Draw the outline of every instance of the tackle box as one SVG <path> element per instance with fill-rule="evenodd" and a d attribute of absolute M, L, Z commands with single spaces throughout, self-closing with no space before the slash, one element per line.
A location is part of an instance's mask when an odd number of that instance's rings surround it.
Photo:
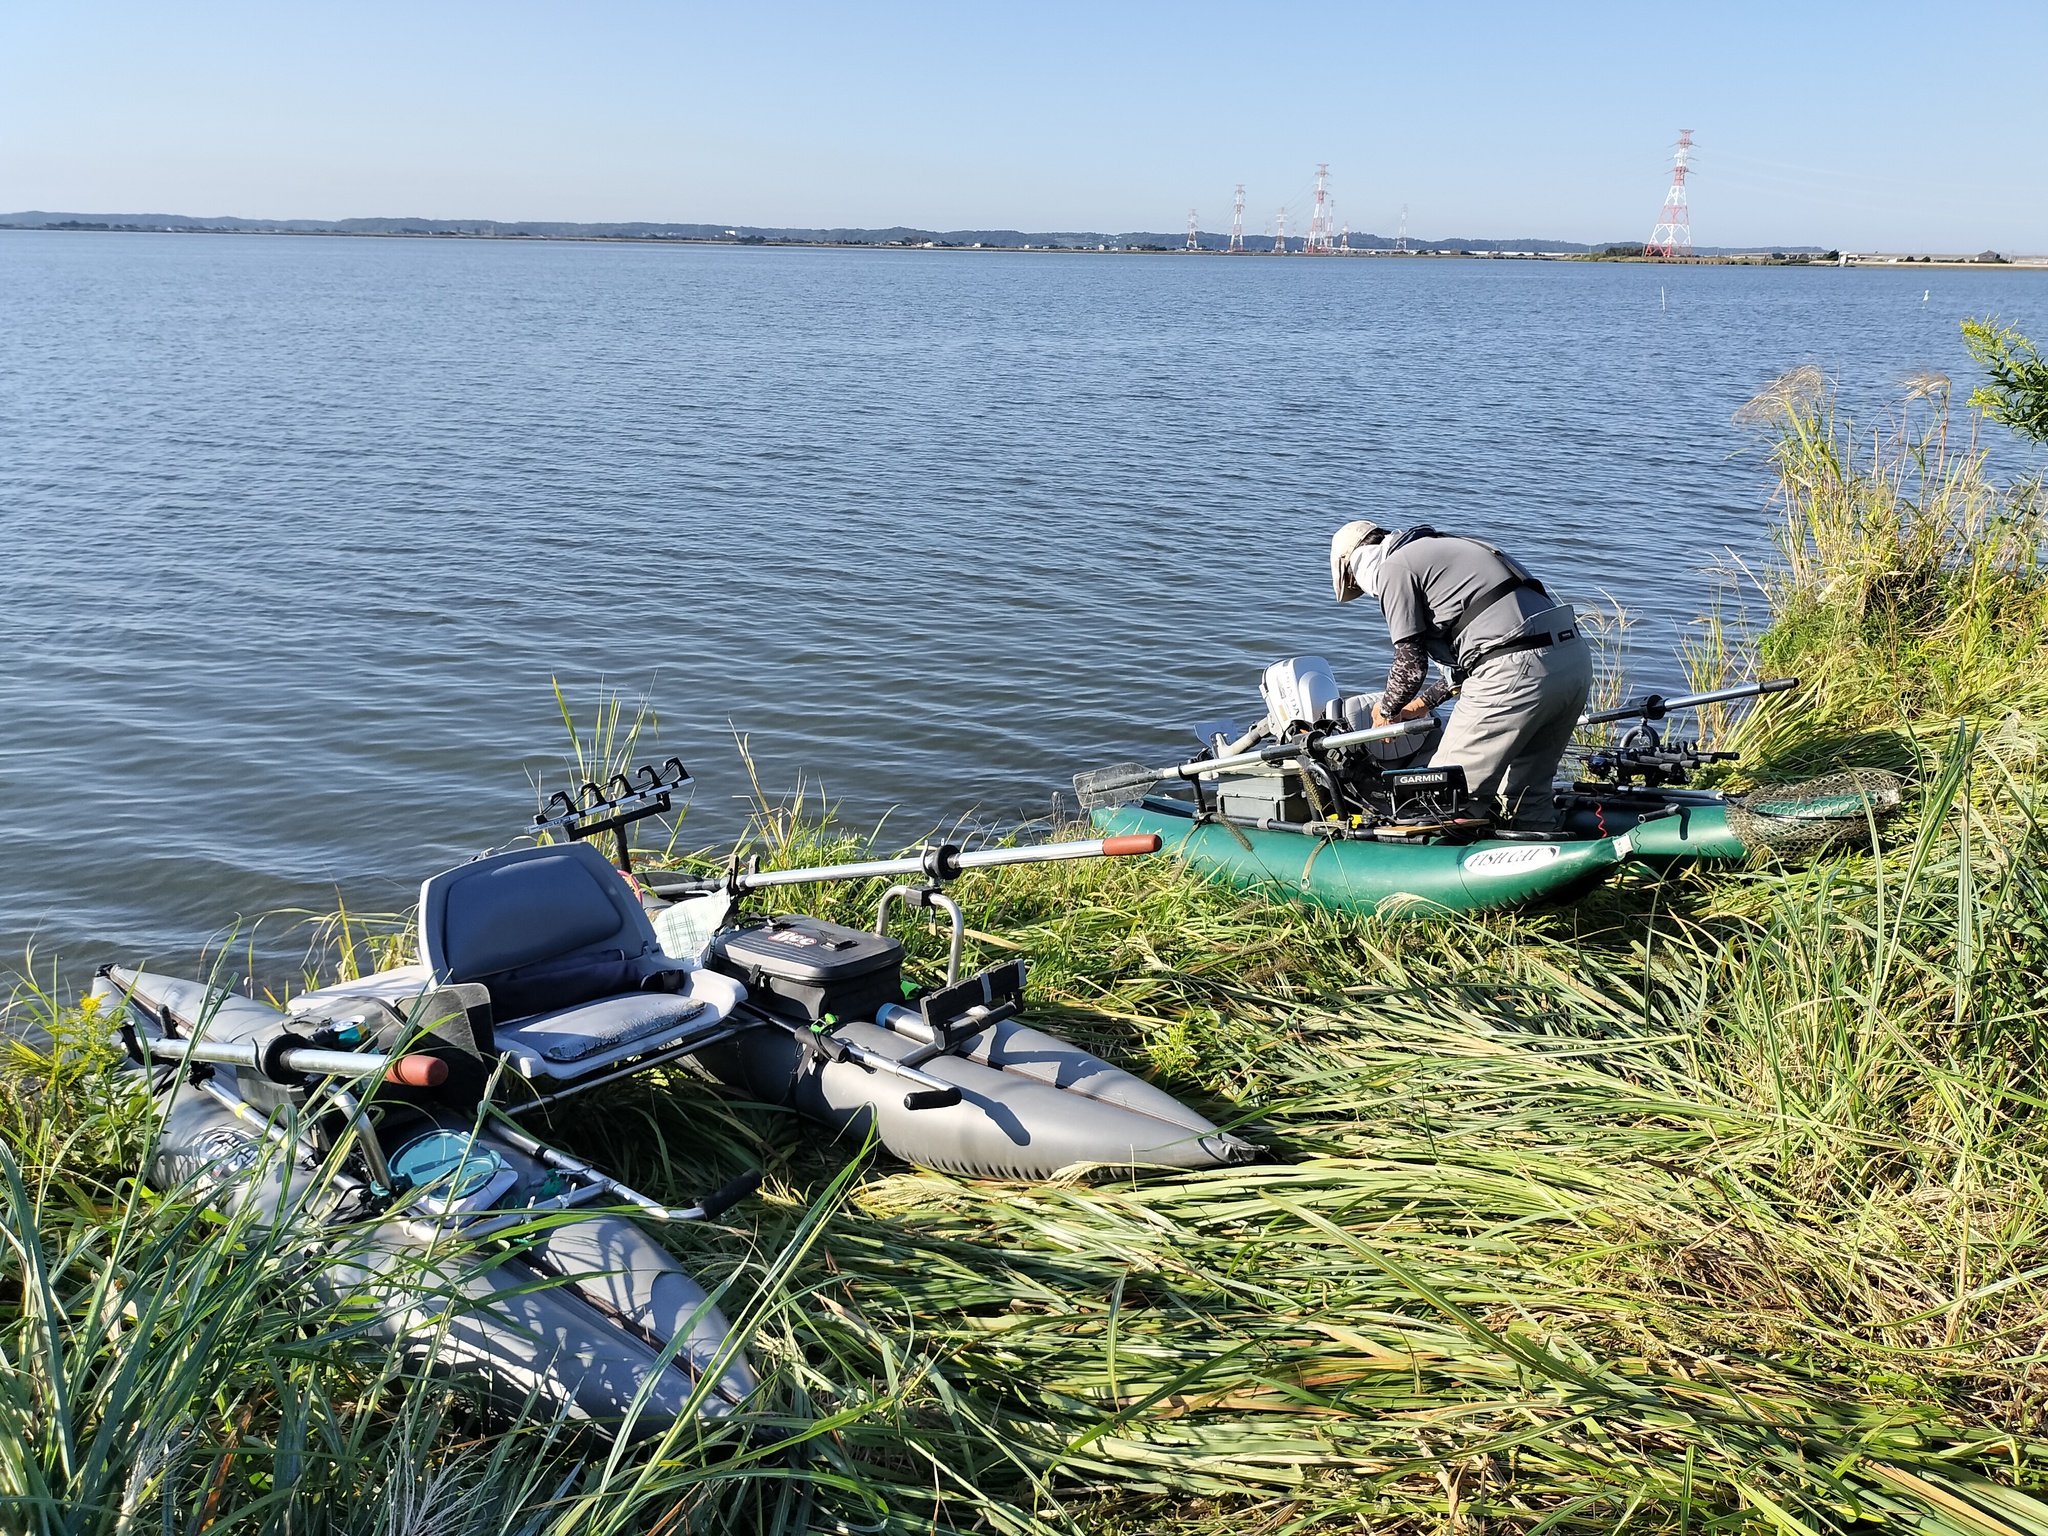
<path fill-rule="evenodd" d="M 897 939 L 799 914 L 777 915 L 716 934 L 705 953 L 706 966 L 744 982 L 754 1006 L 786 1018 L 813 1024 L 828 1015 L 839 1020 L 871 1020 L 884 1004 L 902 1002 L 903 946 Z"/>

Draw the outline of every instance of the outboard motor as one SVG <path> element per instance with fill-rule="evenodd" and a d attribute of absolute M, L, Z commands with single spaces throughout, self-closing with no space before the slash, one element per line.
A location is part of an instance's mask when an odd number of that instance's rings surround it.
<path fill-rule="evenodd" d="M 1372 711 L 1381 696 L 1378 692 L 1343 694 L 1328 663 L 1323 657 L 1307 656 L 1286 659 L 1265 669 L 1259 689 L 1268 710 L 1264 729 L 1277 740 L 1286 738 L 1290 730 L 1302 731 L 1324 724 L 1337 731 L 1360 731 L 1372 726 Z M 1433 709 L 1429 717 L 1437 723 L 1437 733 L 1406 736 L 1368 743 L 1360 751 L 1377 770 L 1399 769 L 1425 761 L 1440 737 L 1442 717 Z"/>
<path fill-rule="evenodd" d="M 1321 836 L 1371 837 L 1378 840 L 1465 839 L 1484 829 L 1485 818 L 1471 815 L 1461 770 L 1426 768 L 1442 739 L 1444 721 L 1438 709 L 1428 711 L 1423 728 L 1377 740 L 1331 747 L 1328 741 L 1372 729 L 1379 693 L 1343 694 L 1326 659 L 1304 655 L 1265 668 L 1259 688 L 1268 714 L 1248 736 L 1226 743 L 1227 731 L 1200 730 L 1213 758 L 1233 757 L 1254 742 L 1269 737 L 1280 754 L 1206 775 L 1214 797 L 1198 808 L 1223 820 L 1274 830 L 1314 830 Z"/>
<path fill-rule="evenodd" d="M 1297 824 L 1372 806 L 1385 798 L 1383 776 L 1426 763 L 1441 737 L 1442 719 L 1431 711 L 1436 730 L 1374 742 L 1329 753 L 1318 764 L 1278 765 L 1218 776 L 1218 810 L 1227 818 Z M 1319 656 L 1303 656 L 1280 661 L 1265 669 L 1259 689 L 1268 711 L 1262 730 L 1283 742 L 1321 730 L 1336 733 L 1369 729 L 1380 693 L 1343 694 L 1327 661 Z M 1321 783 L 1310 783 L 1311 773 L 1321 776 Z"/>
<path fill-rule="evenodd" d="M 1321 722 L 1341 719 L 1341 697 L 1329 663 L 1321 657 L 1309 656 L 1286 659 L 1267 668 L 1261 680 L 1261 694 L 1267 707 L 1267 729 L 1278 739 L 1294 726 L 1312 726 Z"/>

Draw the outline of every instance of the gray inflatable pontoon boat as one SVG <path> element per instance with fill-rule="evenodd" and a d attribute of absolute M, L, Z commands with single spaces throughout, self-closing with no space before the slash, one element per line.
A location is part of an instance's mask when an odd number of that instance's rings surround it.
<path fill-rule="evenodd" d="M 1034 1181 L 1083 1167 L 1206 1168 L 1248 1159 L 1256 1150 L 1167 1094 L 1079 1047 L 1016 1021 L 1028 972 L 1023 960 L 1010 962 L 961 981 L 958 974 L 963 921 L 959 907 L 935 887 L 898 887 L 883 896 L 876 931 L 867 932 L 801 915 L 777 915 L 715 933 L 705 953 L 706 966 L 745 981 L 749 998 L 734 1017 L 753 1026 L 696 1054 L 696 1062 L 722 1081 L 856 1136 L 872 1130 L 890 1151 L 914 1164 L 973 1177 Z M 891 906 L 899 899 L 943 911 L 954 927 L 948 985 L 920 993 L 903 986 L 904 947 L 885 932 Z"/>
<path fill-rule="evenodd" d="M 701 1286 L 628 1218 L 584 1206 L 632 1207 L 648 1220 L 714 1217 L 759 1183 L 755 1174 L 695 1207 L 672 1211 L 539 1141 L 482 1102 L 493 1064 L 489 1006 L 479 987 L 427 988 L 402 1013 L 358 993 L 288 1014 L 219 988 L 106 966 L 93 994 L 117 1002 L 128 1051 L 152 1075 L 164 1115 L 149 1180 L 159 1188 L 196 1188 L 263 1225 L 303 1221 L 326 1251 L 316 1283 L 331 1300 L 370 1308 L 372 1340 L 402 1346 L 417 1367 L 473 1382 L 504 1412 L 554 1414 L 637 1440 L 691 1415 L 722 1415 L 744 1402 L 758 1385 L 722 1312 Z"/>
<path fill-rule="evenodd" d="M 488 992 L 496 1045 L 521 1081 L 504 1090 L 515 1113 L 686 1056 L 716 1080 L 856 1135 L 871 1126 L 891 1153 L 922 1166 L 977 1177 L 1035 1180 L 1080 1166 L 1201 1168 L 1248 1159 L 1255 1149 L 1149 1084 L 1078 1047 L 1017 1022 L 1026 968 L 1016 961 L 963 981 L 959 975 L 964 918 L 940 886 L 970 868 L 1155 852 L 1158 838 L 1141 836 L 964 852 L 949 845 L 903 859 L 694 879 L 634 875 L 622 827 L 665 810 L 688 773 L 672 758 L 664 771 L 641 768 L 638 787 L 621 777 L 537 819 L 537 829 L 563 841 L 479 858 L 426 880 L 419 899 L 419 963 L 307 994 L 289 1004 L 295 1016 L 369 999 L 405 1011 L 434 988 L 465 984 Z M 747 893 L 776 886 L 912 875 L 919 881 L 888 888 L 872 934 L 797 915 L 742 921 L 734 910 Z M 885 930 L 896 903 L 944 913 L 953 932 L 947 985 L 922 993 L 904 987 L 904 947 Z M 582 839 L 617 834 L 617 866 Z"/>

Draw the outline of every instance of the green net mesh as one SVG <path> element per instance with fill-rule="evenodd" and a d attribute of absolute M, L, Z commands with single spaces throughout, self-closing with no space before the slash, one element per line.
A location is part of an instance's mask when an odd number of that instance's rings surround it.
<path fill-rule="evenodd" d="M 1763 787 L 1727 801 L 1728 827 L 1749 851 L 1767 848 L 1779 854 L 1811 852 L 1843 844 L 1868 841 L 1871 816 L 1883 817 L 1898 809 L 1903 802 L 1904 780 L 1897 775 L 1874 769 L 1845 769 L 1792 785 Z"/>

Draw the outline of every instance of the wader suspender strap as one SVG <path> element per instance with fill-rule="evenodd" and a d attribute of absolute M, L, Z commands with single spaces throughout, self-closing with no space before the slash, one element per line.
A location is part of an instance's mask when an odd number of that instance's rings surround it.
<path fill-rule="evenodd" d="M 1516 574 L 1486 590 L 1469 603 L 1454 623 L 1446 627 L 1443 638 L 1447 647 L 1455 652 L 1458 639 L 1467 628 L 1495 604 L 1517 590 L 1528 589 L 1547 597 L 1547 592 L 1542 583 L 1534 578 Z"/>
<path fill-rule="evenodd" d="M 1467 628 L 1495 604 L 1517 590 L 1530 589 L 1545 597 L 1549 595 L 1542 582 L 1531 575 L 1517 562 L 1496 547 L 1465 535 L 1445 534 L 1424 523 L 1394 537 L 1386 546 L 1389 554 L 1414 539 L 1426 537 L 1460 538 L 1485 549 L 1496 558 L 1509 573 L 1507 579 L 1481 592 L 1441 634 L 1443 645 L 1455 655 L 1458 641 Z M 1454 666 L 1454 683 L 1461 683 L 1471 668 Z M 1475 659 L 1475 664 L 1514 646 L 1498 647 Z"/>

